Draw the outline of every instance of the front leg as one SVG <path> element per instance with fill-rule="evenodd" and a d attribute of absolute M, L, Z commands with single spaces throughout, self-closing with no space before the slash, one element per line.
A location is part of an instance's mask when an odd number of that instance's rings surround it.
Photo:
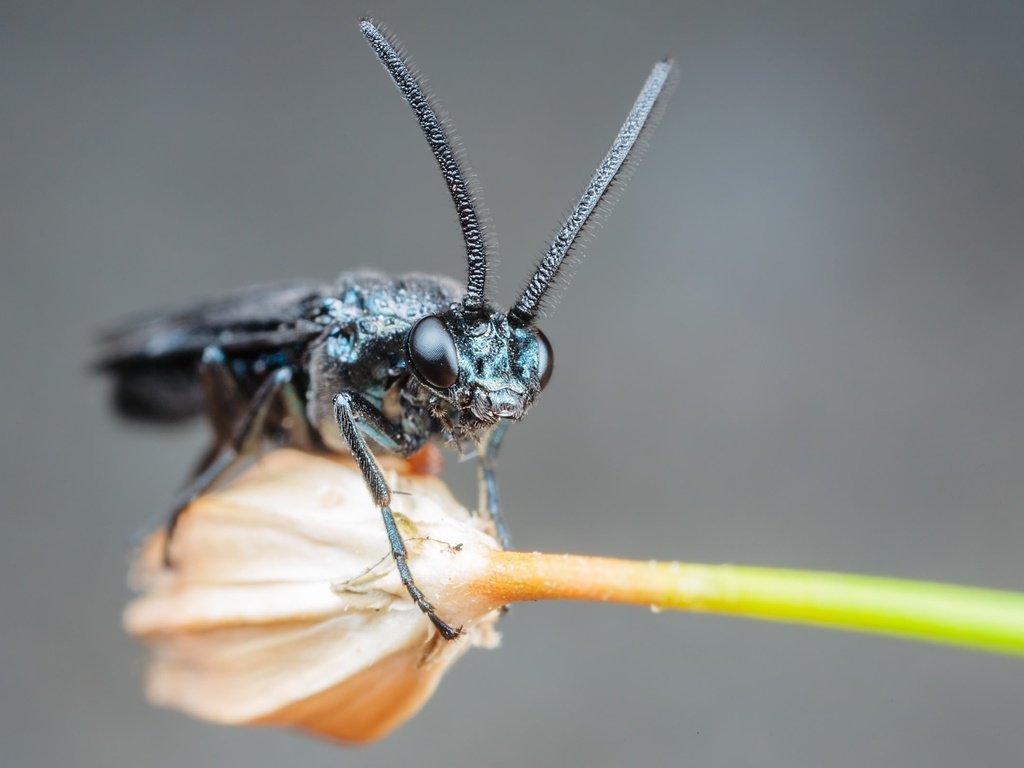
<path fill-rule="evenodd" d="M 508 550 L 511 544 L 508 530 L 504 521 L 495 471 L 497 454 L 505 434 L 509 422 L 503 420 L 490 430 L 480 442 L 477 450 L 479 459 L 478 466 L 479 504 L 481 510 L 486 510 L 494 524 L 497 535 L 503 549 Z"/>
<path fill-rule="evenodd" d="M 461 633 L 438 617 L 434 608 L 416 585 L 408 565 L 406 548 L 391 511 L 391 494 L 386 481 L 355 420 L 352 412 L 357 411 L 376 441 L 380 432 L 382 437 L 386 435 L 394 442 L 396 437 L 395 431 L 386 427 L 387 421 L 370 403 L 356 393 L 339 393 L 334 400 L 335 418 L 340 431 L 346 441 L 363 476 L 374 502 L 381 512 L 392 555 L 401 580 L 415 603 L 434 625 L 442 636 L 449 641 Z"/>

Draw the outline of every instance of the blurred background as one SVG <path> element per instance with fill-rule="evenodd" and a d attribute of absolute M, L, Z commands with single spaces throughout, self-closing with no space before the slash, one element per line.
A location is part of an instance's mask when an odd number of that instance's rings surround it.
<path fill-rule="evenodd" d="M 128 550 L 165 508 L 206 438 L 201 425 L 161 433 L 118 423 L 106 409 L 106 383 L 88 372 L 97 332 L 127 314 L 255 283 L 298 277 L 325 279 L 356 266 L 464 274 L 461 241 L 447 194 L 411 114 L 360 36 L 356 19 L 371 10 L 398 33 L 452 116 L 497 226 L 497 298 L 508 303 L 609 144 L 655 59 L 676 56 L 681 81 L 644 160 L 544 328 L 556 348 L 555 377 L 529 419 L 511 431 L 498 471 L 516 545 L 528 549 L 845 570 L 1024 589 L 1024 4 L 1004 3 L 578 3 L 249 2 L 0 2 L 0 332 L 4 354 L 0 424 L 0 742 L 5 766 L 679 765 L 1011 766 L 1024 760 L 1024 662 L 881 639 L 717 618 L 588 605 L 517 606 L 503 622 L 503 648 L 465 657 L 417 719 L 370 749 L 345 750 L 289 732 L 216 727 L 147 706 L 142 691 L 145 656 L 120 630 Z M 472 503 L 472 472 L 449 461 L 453 486 Z"/>

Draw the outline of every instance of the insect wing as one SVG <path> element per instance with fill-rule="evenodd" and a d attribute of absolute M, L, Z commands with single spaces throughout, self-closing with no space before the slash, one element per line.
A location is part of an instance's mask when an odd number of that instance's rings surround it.
<path fill-rule="evenodd" d="M 326 287 L 317 283 L 295 282 L 284 284 L 258 286 L 179 309 L 136 318 L 102 337 L 98 368 L 108 370 L 196 357 L 207 347 L 216 346 L 227 352 L 258 351 L 302 342 L 317 336 L 324 328 L 311 317 L 313 307 L 326 293 Z"/>

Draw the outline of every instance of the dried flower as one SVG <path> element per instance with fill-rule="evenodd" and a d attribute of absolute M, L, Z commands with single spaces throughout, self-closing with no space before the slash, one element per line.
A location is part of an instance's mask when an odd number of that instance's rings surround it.
<path fill-rule="evenodd" d="M 186 511 L 172 543 L 173 569 L 163 567 L 164 534 L 155 534 L 141 550 L 132 574 L 141 594 L 125 610 L 125 628 L 153 649 L 147 688 L 152 701 L 216 722 L 290 725 L 343 741 L 364 742 L 379 738 L 416 713 L 436 687 L 443 672 L 471 646 L 495 647 L 495 625 L 502 605 L 523 600 L 562 599 L 626 602 L 658 608 L 705 611 L 874 632 L 1012 654 L 1024 654 L 1024 594 L 856 575 L 716 565 L 624 561 L 605 558 L 501 551 L 487 521 L 470 515 L 436 478 L 409 473 L 416 468 L 397 460 L 387 466 L 396 517 L 405 537 L 415 578 L 444 619 L 464 630 L 457 640 L 445 642 L 409 598 L 396 573 L 377 509 L 371 504 L 359 470 L 341 459 L 284 450 L 268 455 L 226 489 L 200 498 Z"/>
<path fill-rule="evenodd" d="M 359 471 L 347 461 L 283 450 L 268 455 L 227 488 L 199 499 L 184 515 L 172 543 L 173 569 L 162 567 L 163 533 L 154 535 L 145 545 L 134 567 L 133 583 L 142 593 L 125 610 L 125 628 L 150 646 L 154 655 L 147 678 L 150 700 L 219 723 L 289 724 L 345 741 L 363 742 L 378 738 L 411 717 L 431 695 L 445 669 L 472 646 L 495 647 L 498 607 L 466 588 L 487 569 L 486 553 L 499 547 L 487 522 L 468 513 L 437 478 L 389 471 L 395 514 L 407 542 L 416 579 L 444 618 L 464 631 L 456 641 L 444 641 L 410 600 L 395 571 L 378 510 L 372 505 Z"/>

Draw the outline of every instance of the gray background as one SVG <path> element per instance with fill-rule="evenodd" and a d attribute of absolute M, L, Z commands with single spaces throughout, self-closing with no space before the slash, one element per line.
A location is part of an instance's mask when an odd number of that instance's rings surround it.
<path fill-rule="evenodd" d="M 623 5 L 399 3 L 376 0 L 371 9 L 398 32 L 453 116 L 496 219 L 501 251 L 497 296 L 507 302 L 610 141 L 653 60 L 668 53 L 678 58 L 682 78 L 649 152 L 545 329 L 556 347 L 556 376 L 532 415 L 511 434 L 499 471 L 516 542 L 522 548 L 861 571 L 1023 589 L 1024 493 L 1024 5 L 1008 3 L 744 4 L 662 2 Z M 4 353 L 0 418 L 0 741 L 3 766 L 430 765 L 1020 765 L 1024 759 L 1024 665 L 1020 661 L 879 639 L 724 619 L 585 605 L 519 606 L 503 624 L 504 648 L 467 656 L 419 717 L 376 747 L 348 751 L 287 732 L 219 728 L 146 706 L 140 690 L 144 655 L 119 629 L 127 549 L 145 522 L 164 509 L 205 436 L 199 426 L 163 433 L 120 425 L 106 413 L 104 383 L 86 373 L 97 329 L 125 314 L 254 282 L 333 275 L 359 265 L 463 274 L 460 240 L 446 193 L 410 114 L 359 36 L 355 20 L 368 8 L 335 2 L 131 3 L 0 4 L 0 329 Z M 465 499 L 473 499 L 469 473 L 455 469 L 452 481 Z"/>

